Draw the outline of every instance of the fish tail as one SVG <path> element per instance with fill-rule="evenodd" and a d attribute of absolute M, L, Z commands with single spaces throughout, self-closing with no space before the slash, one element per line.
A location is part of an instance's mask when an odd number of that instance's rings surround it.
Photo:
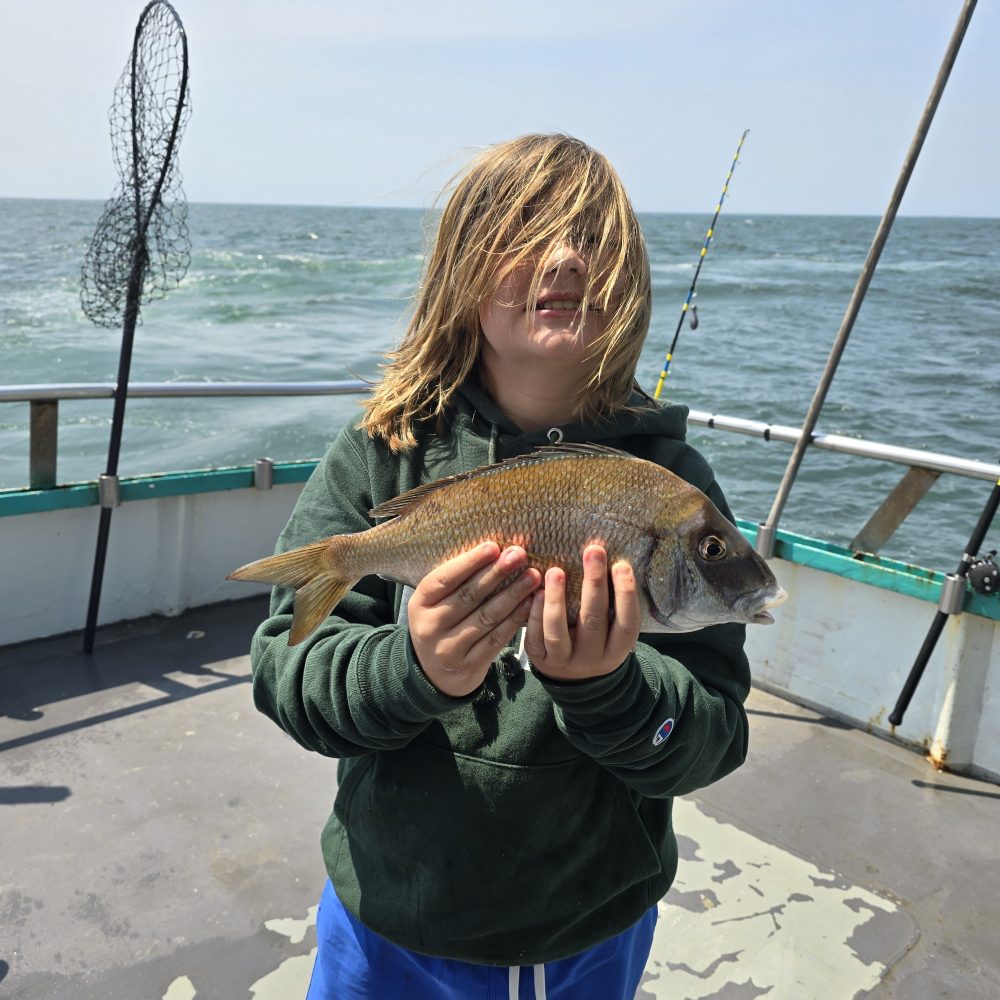
<path fill-rule="evenodd" d="M 227 579 L 262 582 L 293 588 L 295 592 L 293 619 L 288 641 L 290 646 L 296 645 L 314 631 L 346 595 L 356 581 L 345 576 L 338 566 L 342 540 L 338 537 L 311 544 L 277 555 L 261 559 L 243 566 L 228 575 Z"/>

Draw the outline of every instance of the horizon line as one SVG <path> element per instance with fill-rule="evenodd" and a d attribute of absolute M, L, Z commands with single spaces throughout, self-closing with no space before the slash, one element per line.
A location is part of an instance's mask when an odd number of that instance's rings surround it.
<path fill-rule="evenodd" d="M 439 208 L 408 205 L 380 205 L 344 203 L 275 202 L 261 201 L 232 201 L 197 200 L 187 202 L 188 206 L 269 208 L 332 209 L 407 211 L 429 214 L 440 212 Z M 851 218 L 878 219 L 882 216 L 876 213 L 843 211 L 836 212 L 770 211 L 731 211 L 728 216 L 764 217 Z M 105 204 L 111 200 L 89 197 L 21 195 L 0 195 L 0 201 L 71 202 Z M 907 213 L 901 209 L 896 216 L 917 219 L 970 219 L 986 221 L 1000 219 L 999 215 L 942 214 Z M 681 216 L 695 215 L 708 217 L 712 214 L 706 211 L 642 209 L 636 208 L 636 215 Z"/>

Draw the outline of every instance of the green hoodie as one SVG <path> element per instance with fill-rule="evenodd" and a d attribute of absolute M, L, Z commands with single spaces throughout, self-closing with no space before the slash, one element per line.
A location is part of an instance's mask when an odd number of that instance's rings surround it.
<path fill-rule="evenodd" d="M 253 636 L 252 657 L 255 704 L 305 748 L 339 759 L 337 797 L 322 836 L 323 858 L 339 898 L 365 925 L 394 943 L 423 953 L 485 964 L 526 965 L 566 958 L 626 929 L 668 891 L 677 867 L 677 846 L 671 823 L 671 797 L 704 787 L 738 767 L 746 756 L 748 722 L 742 705 L 751 684 L 741 625 L 722 625 L 687 634 L 646 634 L 616 672 L 590 680 L 563 684 L 520 669 L 510 652 L 499 657 L 479 692 L 452 699 L 433 688 L 416 659 L 405 626 L 397 624 L 402 588 L 374 576 L 361 580 L 326 622 L 301 645 L 287 647 L 293 594 L 276 587 L 269 616 Z M 282 552 L 327 536 L 370 528 L 369 509 L 418 484 L 530 451 L 548 441 L 546 431 L 521 433 L 477 386 L 464 386 L 445 432 L 420 434 L 418 447 L 401 457 L 353 427 L 343 430 L 309 480 L 276 549 Z M 651 403 L 637 394 L 631 402 L 640 409 L 603 422 L 560 427 L 565 440 L 605 443 L 658 463 L 702 489 L 727 516 L 732 516 L 709 466 L 685 441 L 686 407 Z M 667 719 L 673 722 L 668 739 L 653 740 Z"/>

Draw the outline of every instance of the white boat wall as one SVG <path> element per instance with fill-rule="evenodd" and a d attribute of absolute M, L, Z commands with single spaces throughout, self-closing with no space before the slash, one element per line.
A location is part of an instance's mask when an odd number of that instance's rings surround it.
<path fill-rule="evenodd" d="M 253 469 L 226 469 L 122 479 L 122 505 L 115 510 L 109 540 L 98 620 L 99 625 L 157 614 L 175 617 L 186 609 L 269 591 L 267 585 L 230 583 L 225 577 L 236 567 L 271 552 L 314 463 L 288 466 L 298 478 L 265 491 L 253 487 Z M 6 565 L 0 646 L 81 629 L 86 618 L 99 510 L 96 484 L 82 484 L 49 490 L 0 492 L 0 546 Z"/>
<path fill-rule="evenodd" d="M 902 725 L 895 731 L 886 720 L 937 608 L 944 575 L 779 530 L 772 567 L 791 599 L 775 613 L 775 625 L 748 627 L 748 647 L 757 686 L 930 753 L 932 760 L 951 769 L 1000 778 L 1000 600 L 966 589 L 962 614 L 950 617 Z M 102 591 L 100 625 L 155 614 L 174 616 L 189 608 L 265 593 L 265 586 L 227 582 L 225 576 L 235 567 L 269 553 L 315 463 L 305 462 L 146 476 L 121 481 L 121 505 L 115 510 Z M 5 562 L 0 647 L 82 628 L 86 615 L 99 507 L 96 483 L 0 492 L 0 548 Z M 742 532 L 754 541 L 757 526 L 741 522 Z"/>

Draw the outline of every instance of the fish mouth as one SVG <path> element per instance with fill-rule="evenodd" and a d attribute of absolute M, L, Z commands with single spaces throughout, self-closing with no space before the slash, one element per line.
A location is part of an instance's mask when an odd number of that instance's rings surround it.
<path fill-rule="evenodd" d="M 752 594 L 746 601 L 748 608 L 748 622 L 756 624 L 774 624 L 774 619 L 769 610 L 783 603 L 788 599 L 788 594 L 779 584 L 772 584 L 760 589 Z"/>

